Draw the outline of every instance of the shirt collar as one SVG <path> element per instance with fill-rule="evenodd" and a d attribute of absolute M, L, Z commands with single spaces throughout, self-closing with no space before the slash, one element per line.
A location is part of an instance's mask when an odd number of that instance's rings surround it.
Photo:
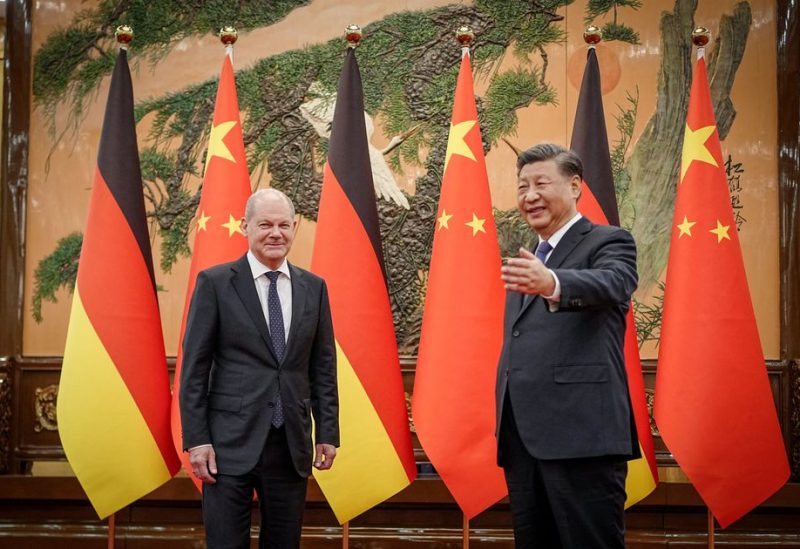
<path fill-rule="evenodd" d="M 254 280 L 268 272 L 273 271 L 271 269 L 261 263 L 249 249 L 246 255 Z M 288 266 L 288 262 L 285 258 L 281 265 L 275 270 L 282 273 L 291 279 L 290 271 Z"/>
<path fill-rule="evenodd" d="M 582 216 L 580 213 L 576 213 L 576 215 L 572 218 L 554 233 L 550 238 L 546 239 L 553 249 L 557 246 L 559 242 L 570 228 L 582 218 Z"/>

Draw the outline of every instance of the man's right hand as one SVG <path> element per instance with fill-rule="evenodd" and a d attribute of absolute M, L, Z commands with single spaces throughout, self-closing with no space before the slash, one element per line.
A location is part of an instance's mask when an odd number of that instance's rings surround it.
<path fill-rule="evenodd" d="M 209 445 L 189 449 L 189 459 L 192 469 L 192 473 L 196 478 L 205 483 L 212 484 L 216 483 L 216 479 L 212 475 L 217 475 L 217 468 L 213 446 Z"/>

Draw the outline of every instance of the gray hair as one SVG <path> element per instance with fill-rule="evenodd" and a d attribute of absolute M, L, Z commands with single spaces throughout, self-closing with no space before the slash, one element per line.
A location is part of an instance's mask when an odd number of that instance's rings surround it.
<path fill-rule="evenodd" d="M 569 178 L 576 175 L 583 179 L 583 168 L 581 160 L 575 152 L 556 144 L 548 143 L 543 143 L 530 148 L 520 153 L 518 157 L 516 166 L 518 174 L 525 165 L 543 161 L 554 160 L 561 174 Z"/>
<path fill-rule="evenodd" d="M 278 198 L 283 200 L 289 207 L 291 217 L 295 218 L 295 208 L 290 198 L 284 193 L 277 189 L 271 188 L 266 188 L 264 189 L 260 189 L 253 193 L 247 200 L 245 208 L 245 220 L 248 221 L 252 218 L 257 203 L 261 202 L 270 198 Z"/>

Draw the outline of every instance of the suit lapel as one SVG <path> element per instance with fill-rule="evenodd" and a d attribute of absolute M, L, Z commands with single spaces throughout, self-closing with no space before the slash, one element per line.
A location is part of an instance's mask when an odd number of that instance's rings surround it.
<path fill-rule="evenodd" d="M 291 274 L 292 294 L 292 316 L 287 341 L 287 345 L 285 353 L 287 357 L 292 350 L 293 343 L 296 338 L 297 328 L 304 313 L 306 306 L 309 293 L 307 289 L 307 283 L 306 278 L 303 272 L 289 263 L 289 269 Z"/>
<path fill-rule="evenodd" d="M 551 269 L 555 269 L 561 266 L 572 251 L 592 228 L 592 224 L 587 218 L 582 217 L 571 227 L 561 239 L 546 262 L 546 266 Z M 518 294 L 519 296 L 516 303 L 519 303 L 519 311 L 514 321 L 518 320 L 539 296 L 533 296 L 532 299 L 524 300 L 524 294 Z M 535 250 L 538 245 L 538 239 L 532 249 Z"/>
<path fill-rule="evenodd" d="M 262 338 L 265 342 L 274 360 L 277 360 L 275 352 L 272 346 L 271 339 L 265 317 L 261 306 L 250 266 L 245 255 L 233 264 L 232 269 L 234 273 L 232 277 L 232 284 L 244 307 L 257 329 Z"/>

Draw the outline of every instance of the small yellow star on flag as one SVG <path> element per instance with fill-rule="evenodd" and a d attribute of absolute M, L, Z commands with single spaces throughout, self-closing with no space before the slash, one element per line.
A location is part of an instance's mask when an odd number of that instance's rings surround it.
<path fill-rule="evenodd" d="M 466 143 L 464 139 L 467 134 L 477 122 L 477 120 L 468 120 L 454 125 L 451 123 L 449 134 L 444 167 L 445 171 L 453 154 L 457 154 L 475 161 L 476 159 L 471 149 Z"/>
<path fill-rule="evenodd" d="M 202 211 L 197 221 L 197 230 L 207 231 L 207 223 L 211 218 L 211 216 L 207 216 L 204 211 Z"/>
<path fill-rule="evenodd" d="M 229 219 L 227 223 L 222 224 L 222 228 L 223 227 L 227 228 L 229 233 L 229 237 L 233 236 L 236 233 L 242 233 L 241 228 L 241 219 L 237 219 L 233 217 L 233 216 L 229 214 Z"/>
<path fill-rule="evenodd" d="M 680 230 L 679 238 L 685 235 L 692 236 L 691 229 L 697 222 L 692 222 L 688 221 L 687 216 L 684 216 L 683 222 L 676 227 Z"/>
<path fill-rule="evenodd" d="M 454 216 L 451 214 L 447 214 L 445 209 L 443 207 L 441 216 L 438 219 L 438 230 L 443 229 L 441 228 L 449 229 L 449 224 L 448 226 L 449 220 Z"/>
<path fill-rule="evenodd" d="M 472 221 L 471 221 L 464 224 L 472 228 L 472 235 L 475 236 L 478 232 L 482 232 L 485 234 L 486 232 L 484 228 L 485 219 L 479 219 L 473 212 Z"/>
<path fill-rule="evenodd" d="M 711 229 L 710 232 L 716 234 L 718 239 L 718 244 L 724 239 L 730 240 L 730 237 L 728 233 L 729 229 L 729 226 L 723 226 L 718 219 L 717 222 L 717 226 L 715 229 Z"/>
<path fill-rule="evenodd" d="M 234 157 L 224 142 L 226 136 L 237 123 L 236 121 L 227 121 L 212 127 L 210 134 L 205 170 L 207 170 L 213 156 L 215 156 L 226 159 L 235 163 L 236 161 Z"/>
<path fill-rule="evenodd" d="M 714 125 L 706 126 L 693 131 L 687 124 L 685 129 L 685 133 L 682 151 L 681 174 L 680 182 L 682 182 L 689 167 L 693 161 L 699 161 L 707 163 L 714 166 L 718 166 L 717 162 L 711 153 L 705 145 L 706 142 L 716 128 Z"/>

